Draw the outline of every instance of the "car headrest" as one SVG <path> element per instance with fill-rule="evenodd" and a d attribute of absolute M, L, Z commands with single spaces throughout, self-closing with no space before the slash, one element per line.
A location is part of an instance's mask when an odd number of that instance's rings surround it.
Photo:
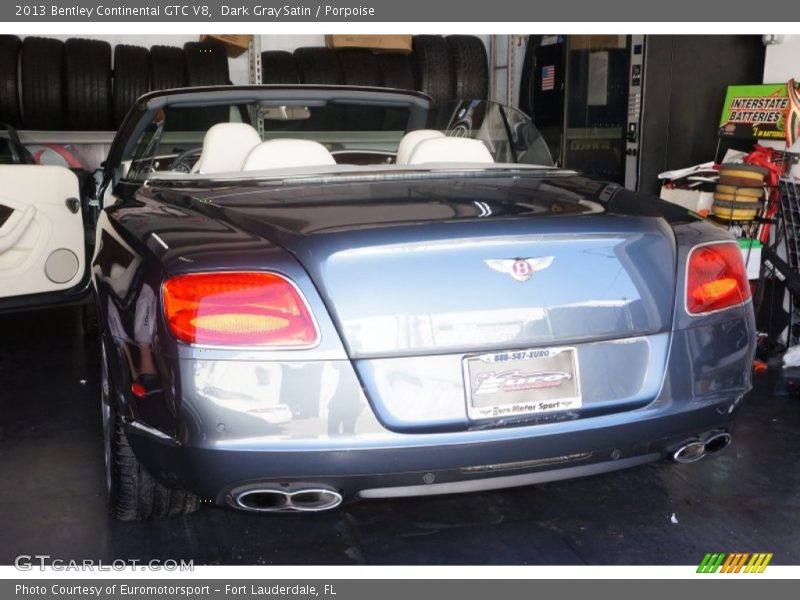
<path fill-rule="evenodd" d="M 274 139 L 259 144 L 248 154 L 242 166 L 242 171 L 248 171 L 297 167 L 336 165 L 335 160 L 328 150 L 321 144 L 315 141 L 295 139 Z"/>
<path fill-rule="evenodd" d="M 401 140 L 398 147 L 395 164 L 402 165 L 409 164 L 408 161 L 411 155 L 418 144 L 424 140 L 444 137 L 444 133 L 438 130 L 426 129 L 422 129 L 407 132 Z"/>
<path fill-rule="evenodd" d="M 457 137 L 442 137 L 423 140 L 417 145 L 408 160 L 408 165 L 417 165 L 427 163 L 493 163 L 494 159 L 484 143 L 476 139 Z"/>
<path fill-rule="evenodd" d="M 207 132 L 204 138 L 201 154 L 191 171 L 197 173 L 222 173 L 240 170 L 245 159 L 251 150 L 261 142 L 261 138 L 257 130 L 249 124 L 243 123 L 219 123 L 211 127 Z"/>

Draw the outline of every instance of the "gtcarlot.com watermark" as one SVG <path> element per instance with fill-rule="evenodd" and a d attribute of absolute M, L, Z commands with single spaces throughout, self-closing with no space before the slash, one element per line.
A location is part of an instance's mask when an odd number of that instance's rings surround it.
<path fill-rule="evenodd" d="M 153 571 L 194 571 L 194 560 L 156 559 L 144 561 L 137 559 L 118 559 L 108 562 L 93 559 L 71 560 L 55 559 L 45 554 L 37 554 L 31 555 L 23 554 L 17 556 L 14 561 L 15 569 L 22 571 L 40 570 L 65 571 L 124 571 L 128 570 Z"/>

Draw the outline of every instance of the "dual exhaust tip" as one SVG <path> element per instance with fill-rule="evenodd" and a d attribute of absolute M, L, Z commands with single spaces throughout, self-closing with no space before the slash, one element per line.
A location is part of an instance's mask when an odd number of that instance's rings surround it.
<path fill-rule="evenodd" d="M 729 446 L 732 440 L 732 436 L 726 432 L 720 432 L 712 435 L 704 440 L 697 438 L 691 439 L 683 442 L 677 450 L 673 453 L 672 457 L 676 462 L 685 464 L 695 462 L 703 458 L 709 454 L 714 454 L 723 450 Z"/>
<path fill-rule="evenodd" d="M 290 491 L 273 488 L 251 488 L 232 492 L 231 497 L 236 508 L 252 512 L 318 512 L 332 509 L 340 505 L 343 499 L 341 494 L 331 489 L 319 487 L 309 487 Z"/>

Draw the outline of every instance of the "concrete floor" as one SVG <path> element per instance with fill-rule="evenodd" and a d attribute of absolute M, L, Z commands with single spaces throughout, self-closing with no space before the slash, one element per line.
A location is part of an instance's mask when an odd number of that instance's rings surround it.
<path fill-rule="evenodd" d="M 709 551 L 774 552 L 773 564 L 800 564 L 800 400 L 789 395 L 779 374 L 761 375 L 746 405 L 732 446 L 721 454 L 692 465 L 654 464 L 606 475 L 499 492 L 421 499 L 362 502 L 325 514 L 257 516 L 207 506 L 191 517 L 150 523 L 118 523 L 105 513 L 99 402 L 98 346 L 82 335 L 79 309 L 70 308 L 0 317 L 0 564 L 10 564 L 18 554 L 45 554 L 64 559 L 193 559 L 198 564 L 695 564 Z"/>

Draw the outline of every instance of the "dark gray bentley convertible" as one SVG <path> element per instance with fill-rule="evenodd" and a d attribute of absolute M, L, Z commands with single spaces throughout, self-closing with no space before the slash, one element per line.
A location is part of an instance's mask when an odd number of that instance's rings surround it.
<path fill-rule="evenodd" d="M 110 150 L 94 257 L 90 263 L 101 319 L 104 377 L 102 402 L 111 511 L 124 520 L 190 513 L 202 500 L 251 512 L 321 511 L 349 500 L 478 491 L 602 473 L 668 457 L 688 463 L 725 448 L 744 394 L 749 390 L 755 332 L 750 293 L 738 247 L 727 233 L 676 206 L 555 168 L 531 121 L 511 108 L 467 100 L 433 108 L 421 94 L 368 89 L 296 86 L 207 88 L 156 93 L 143 97 L 127 117 Z"/>

